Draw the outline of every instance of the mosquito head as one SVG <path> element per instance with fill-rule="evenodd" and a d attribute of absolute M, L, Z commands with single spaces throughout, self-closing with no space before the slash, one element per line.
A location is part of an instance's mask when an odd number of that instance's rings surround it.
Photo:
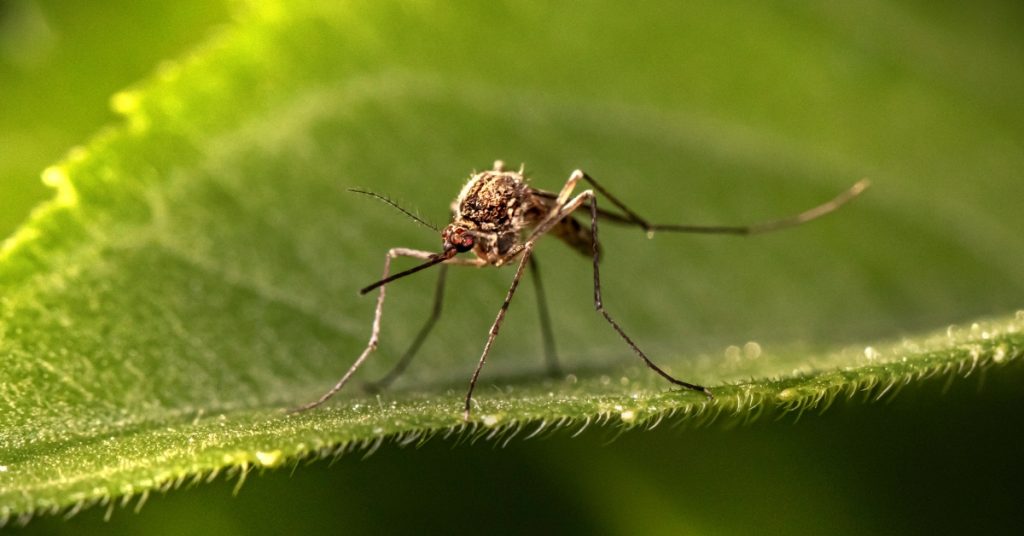
<path fill-rule="evenodd" d="M 443 247 L 445 251 L 454 250 L 459 253 L 466 252 L 472 250 L 476 242 L 474 234 L 471 230 L 459 224 L 453 223 L 447 226 L 442 230 L 441 234 L 443 241 Z"/>

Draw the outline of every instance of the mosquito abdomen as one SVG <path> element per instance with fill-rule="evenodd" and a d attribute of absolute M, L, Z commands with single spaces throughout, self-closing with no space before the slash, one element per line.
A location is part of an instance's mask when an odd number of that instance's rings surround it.
<path fill-rule="evenodd" d="M 581 224 L 574 218 L 570 216 L 563 219 L 550 229 L 550 233 L 564 242 L 582 255 L 590 258 L 594 253 L 594 237 L 590 228 Z M 598 248 L 598 255 L 600 258 L 600 248 Z"/>

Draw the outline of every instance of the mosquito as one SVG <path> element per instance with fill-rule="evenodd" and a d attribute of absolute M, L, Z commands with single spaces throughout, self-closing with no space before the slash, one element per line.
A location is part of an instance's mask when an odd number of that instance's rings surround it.
<path fill-rule="evenodd" d="M 653 224 L 630 209 L 588 174 L 580 170 L 573 171 L 558 194 L 529 186 L 522 167 L 517 171 L 506 170 L 503 161 L 496 161 L 491 170 L 473 174 L 451 205 L 452 221 L 440 231 L 442 242 L 441 252 L 392 247 L 386 254 L 382 278 L 358 291 L 362 296 L 379 288 L 370 337 L 366 347 L 336 384 L 318 399 L 293 410 L 297 412 L 315 408 L 325 403 L 345 386 L 378 345 L 386 286 L 391 282 L 440 264 L 432 314 L 393 370 L 372 386 L 385 387 L 405 369 L 441 315 L 447 265 L 498 267 L 518 261 L 510 287 L 491 327 L 465 396 L 462 418 L 470 421 L 474 389 L 517 289 L 528 266 L 533 272 L 546 359 L 550 372 L 558 371 L 553 335 L 534 250 L 535 243 L 546 234 L 554 235 L 581 254 L 592 258 L 594 307 L 646 366 L 672 384 L 713 398 L 711 389 L 676 378 L 654 363 L 626 333 L 606 309 L 602 299 L 599 266 L 602 249 L 598 239 L 598 220 L 639 227 L 651 237 L 657 231 L 736 235 L 751 235 L 771 232 L 804 224 L 834 211 L 862 193 L 870 185 L 867 179 L 860 180 L 827 202 L 795 215 L 750 225 L 732 226 Z M 391 261 L 399 257 L 412 257 L 426 262 L 391 275 Z M 422 224 L 437 229 L 385 197 L 361 190 L 353 190 L 380 199 Z M 590 226 L 583 225 L 573 216 L 579 209 L 589 212 Z M 618 212 L 598 207 L 597 192 L 617 208 Z M 581 180 L 591 188 L 572 195 Z M 471 251 L 474 257 L 459 257 Z"/>

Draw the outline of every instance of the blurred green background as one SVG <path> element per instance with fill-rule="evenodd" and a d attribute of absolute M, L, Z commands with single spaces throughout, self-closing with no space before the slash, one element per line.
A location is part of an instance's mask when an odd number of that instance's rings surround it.
<path fill-rule="evenodd" d="M 155 534 L 193 532 L 232 534 L 299 532 L 515 532 L 568 529 L 581 533 L 945 533 L 957 530 L 1004 532 L 1022 522 L 1019 411 L 1023 407 L 1020 365 L 989 380 L 980 375 L 956 384 L 944 395 L 936 384 L 912 387 L 889 405 L 842 405 L 824 414 L 730 429 L 658 429 L 652 432 L 591 431 L 573 440 L 566 434 L 499 447 L 490 444 L 458 445 L 435 439 L 420 449 L 385 447 L 366 461 L 353 454 L 328 467 L 325 462 L 250 478 L 235 498 L 232 481 L 151 498 L 139 515 L 117 508 L 108 523 L 100 506 L 68 520 L 42 517 L 20 532 Z M 1013 2 L 987 2 L 966 7 L 907 2 L 873 7 L 905 15 L 869 29 L 843 23 L 843 8 L 831 14 L 829 27 L 788 3 L 768 17 L 762 5 L 727 4 L 709 15 L 708 48 L 680 58 L 695 70 L 690 95 L 652 94 L 654 102 L 693 97 L 752 123 L 784 124 L 783 130 L 836 128 L 829 133 L 864 132 L 862 109 L 886 110 L 905 118 L 907 135 L 942 113 L 971 115 L 982 109 L 993 128 L 1017 133 L 1024 114 L 1015 93 L 1022 88 L 1020 70 L 1005 72 L 1005 65 L 1023 65 L 1022 6 Z M 162 60 L 183 54 L 230 20 L 231 5 L 190 1 L 167 4 L 120 2 L 36 2 L 0 1 L 0 235 L 9 235 L 34 205 L 49 195 L 38 181 L 39 171 L 114 119 L 108 105 L 109 95 L 152 72 Z M 807 106 L 835 107 L 827 125 L 806 117 L 792 117 L 743 95 L 753 79 L 765 103 L 786 95 L 787 87 L 760 54 L 756 27 L 785 19 L 809 35 L 833 33 L 875 63 L 859 65 L 845 57 L 808 63 L 863 71 L 863 102 L 832 102 L 826 93 Z M 886 157 L 875 160 L 890 174 L 926 174 L 926 149 L 901 136 L 898 122 L 879 124 L 879 138 L 839 140 Z M 921 61 L 909 69 L 918 84 L 931 80 L 949 107 L 916 109 L 899 95 L 899 77 L 909 76 L 900 58 L 886 56 L 892 34 Z M 986 181 L 965 165 L 962 184 L 940 205 L 956 209 L 956 195 L 999 201 L 1022 192 L 1020 183 Z M 751 52 L 747 78 L 730 81 L 733 71 L 717 63 L 716 41 L 737 41 Z M 962 319 L 1021 302 L 1016 286 L 963 305 Z M 618 58 L 596 35 L 591 49 L 552 51 L 556 54 L 602 55 L 641 71 L 642 58 Z M 980 161 L 974 140 L 950 135 L 944 147 L 963 147 Z M 817 51 L 796 48 L 781 57 L 801 62 Z M 845 11 L 852 22 L 873 6 L 860 4 Z M 924 180 L 915 190 L 929 203 L 933 194 Z M 612 84 L 627 92 L 636 81 L 626 76 Z M 963 47 L 950 46 L 943 37 L 963 38 Z M 1004 140 L 1010 148 L 1023 149 L 1020 138 Z M 910 159 L 902 152 L 917 148 L 920 158 Z M 924 314 L 913 320 L 922 328 L 930 319 Z M 636 39 L 644 39 L 646 28 L 634 28 Z M 924 213 L 913 220 L 927 222 L 932 215 Z M 806 77 L 828 77 L 809 70 Z"/>
<path fill-rule="evenodd" d="M 132 1 L 78 2 L 41 2 L 25 0 L 5 0 L 0 3 L 0 201 L 0 236 L 7 237 L 36 204 L 50 196 L 40 181 L 40 171 L 61 158 L 73 146 L 84 143 L 101 127 L 114 119 L 108 100 L 112 94 L 152 72 L 160 61 L 178 56 L 209 35 L 212 26 L 228 21 L 228 7 L 220 2 L 148 3 L 144 5 Z"/>

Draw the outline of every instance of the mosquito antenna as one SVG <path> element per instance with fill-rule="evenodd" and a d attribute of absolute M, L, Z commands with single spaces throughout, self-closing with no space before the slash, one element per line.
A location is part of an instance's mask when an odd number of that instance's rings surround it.
<path fill-rule="evenodd" d="M 359 295 L 364 295 L 379 287 L 398 279 L 407 276 L 445 261 L 455 256 L 458 251 L 453 248 L 435 256 L 426 262 L 414 267 L 387 277 L 365 287 L 359 291 Z"/>
<path fill-rule="evenodd" d="M 422 219 L 408 210 L 405 209 L 389 198 L 380 194 L 370 191 L 354 188 L 348 188 L 348 191 L 358 193 L 372 197 L 389 205 L 401 212 L 416 222 L 436 232 L 440 232 L 440 230 L 434 225 Z"/>

